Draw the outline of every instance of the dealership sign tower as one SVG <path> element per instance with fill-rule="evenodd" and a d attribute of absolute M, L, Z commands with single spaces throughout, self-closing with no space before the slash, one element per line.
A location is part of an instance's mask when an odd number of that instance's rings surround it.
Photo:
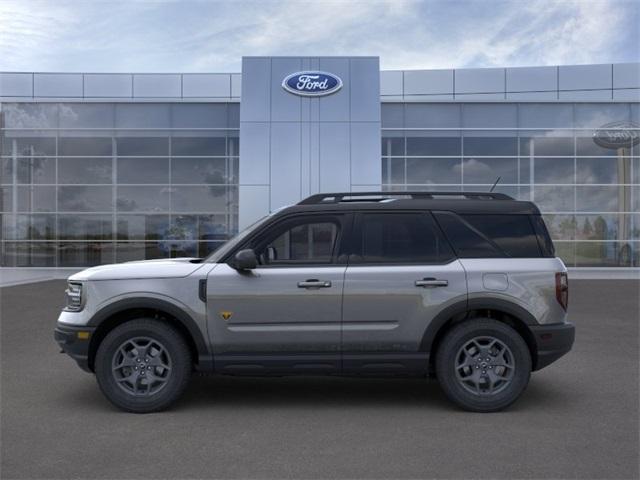
<path fill-rule="evenodd" d="M 309 195 L 317 192 L 379 190 L 381 186 L 381 170 L 379 164 L 370 160 L 380 156 L 380 108 L 379 57 L 244 57 L 242 63 L 242 85 L 240 113 L 240 173 L 239 223 L 240 229 L 257 218 L 285 205 L 292 204 Z"/>

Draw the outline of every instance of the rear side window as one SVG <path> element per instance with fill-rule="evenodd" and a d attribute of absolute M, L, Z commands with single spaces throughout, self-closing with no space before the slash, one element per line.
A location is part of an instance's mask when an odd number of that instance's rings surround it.
<path fill-rule="evenodd" d="M 437 218 L 446 234 L 462 258 L 488 258 L 501 257 L 524 258 L 536 258 L 542 256 L 534 227 L 528 215 L 469 214 L 460 216 L 448 213 L 441 213 Z"/>
<path fill-rule="evenodd" d="M 373 213 L 361 215 L 359 233 L 359 251 L 354 258 L 354 263 L 374 263 L 431 264 L 446 263 L 454 258 L 453 252 L 429 213 Z"/>
<path fill-rule="evenodd" d="M 537 235 L 539 244 L 542 251 L 542 255 L 546 257 L 555 257 L 555 248 L 552 241 L 547 228 L 541 216 L 539 215 L 533 215 L 530 217 Z"/>

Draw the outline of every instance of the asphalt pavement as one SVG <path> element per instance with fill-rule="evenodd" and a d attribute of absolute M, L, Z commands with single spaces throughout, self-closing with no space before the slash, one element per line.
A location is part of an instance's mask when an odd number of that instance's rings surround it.
<path fill-rule="evenodd" d="M 436 382 L 422 379 L 270 378 L 195 377 L 186 394 L 171 411 L 139 416 L 118 411 L 102 397 L 93 376 L 80 371 L 71 359 L 58 353 L 52 332 L 63 298 L 64 282 L 56 281 L 0 288 L 0 478 L 108 478 L 113 479 L 182 478 L 639 478 L 639 317 L 640 281 L 572 281 L 569 316 L 577 326 L 575 350 L 554 364 L 534 374 L 525 395 L 507 412 L 474 415 L 457 409 L 445 399 Z"/>

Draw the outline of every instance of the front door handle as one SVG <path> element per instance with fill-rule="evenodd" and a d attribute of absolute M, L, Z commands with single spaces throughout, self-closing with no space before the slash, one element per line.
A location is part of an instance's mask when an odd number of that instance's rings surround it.
<path fill-rule="evenodd" d="M 298 288 L 305 288 L 309 289 L 318 288 L 328 288 L 332 286 L 331 281 L 324 281 L 316 279 L 307 279 L 309 280 L 298 282 Z"/>
<path fill-rule="evenodd" d="M 425 279 L 415 281 L 415 287 L 431 288 L 440 287 L 444 287 L 448 286 L 448 280 L 441 280 L 433 278 L 423 278 Z"/>

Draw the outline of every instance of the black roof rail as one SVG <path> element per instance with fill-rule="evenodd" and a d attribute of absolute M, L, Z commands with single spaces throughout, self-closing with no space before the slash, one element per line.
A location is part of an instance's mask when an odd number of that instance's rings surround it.
<path fill-rule="evenodd" d="M 354 201 L 380 201 L 389 199 L 395 197 L 409 197 L 412 199 L 433 199 L 436 197 L 462 197 L 467 199 L 480 200 L 514 200 L 513 198 L 503 193 L 484 192 L 463 192 L 441 191 L 394 191 L 390 192 L 357 192 L 325 193 L 312 195 L 299 202 L 298 205 L 327 204 Z M 365 197 L 374 197 L 368 199 Z"/>

